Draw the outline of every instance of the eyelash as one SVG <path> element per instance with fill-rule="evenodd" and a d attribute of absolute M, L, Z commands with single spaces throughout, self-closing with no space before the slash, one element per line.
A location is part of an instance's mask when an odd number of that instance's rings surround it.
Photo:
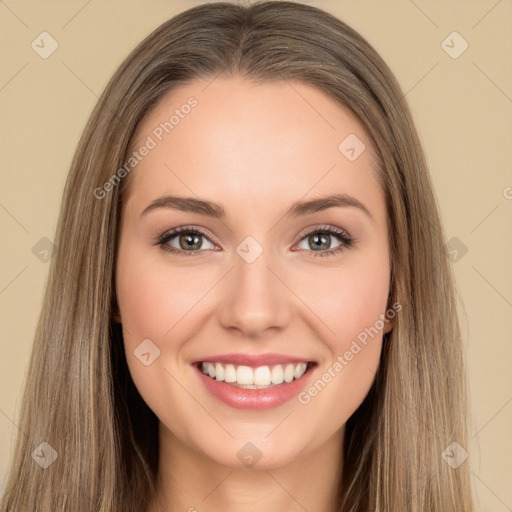
<path fill-rule="evenodd" d="M 351 238 L 346 231 L 332 226 L 322 226 L 305 233 L 300 239 L 299 243 L 305 238 L 314 234 L 326 234 L 334 236 L 341 242 L 339 246 L 333 249 L 322 251 L 316 251 L 306 250 L 306 252 L 314 252 L 313 257 L 318 257 L 333 256 L 342 253 L 345 249 L 349 249 L 354 245 L 355 239 Z M 189 233 L 202 235 L 209 240 L 207 233 L 200 228 L 196 227 L 182 226 L 171 230 L 161 235 L 157 240 L 155 244 L 160 246 L 162 250 L 174 254 L 188 256 L 196 256 L 201 254 L 204 250 L 192 251 L 186 251 L 177 249 L 166 244 L 171 240 L 182 233 Z"/>

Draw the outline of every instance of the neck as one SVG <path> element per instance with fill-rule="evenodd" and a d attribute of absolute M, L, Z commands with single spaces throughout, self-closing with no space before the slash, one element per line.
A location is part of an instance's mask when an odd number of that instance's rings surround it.
<path fill-rule="evenodd" d="M 160 447 L 157 491 L 146 512 L 280 512 L 284 510 L 291 512 L 303 512 L 308 509 L 317 512 L 334 512 L 338 510 L 339 492 L 341 481 L 344 428 L 337 432 L 325 443 L 309 453 L 299 455 L 288 465 L 270 469 L 234 468 L 222 465 L 185 445 L 160 423 L 159 432 Z"/>

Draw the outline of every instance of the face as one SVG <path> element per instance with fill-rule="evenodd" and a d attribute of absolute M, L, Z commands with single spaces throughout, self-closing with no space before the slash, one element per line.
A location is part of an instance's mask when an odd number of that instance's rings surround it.
<path fill-rule="evenodd" d="M 252 457 L 259 467 L 280 467 L 342 436 L 345 423 L 367 395 L 379 363 L 383 335 L 393 324 L 385 318 L 390 281 L 388 234 L 384 195 L 372 164 L 374 157 L 368 138 L 350 112 L 313 87 L 299 82 L 254 84 L 242 78 L 218 78 L 211 83 L 199 80 L 169 92 L 140 124 L 131 151 L 138 151 L 137 164 L 129 176 L 130 188 L 123 207 L 116 275 L 116 290 L 129 370 L 140 394 L 159 419 L 161 437 L 212 462 L 238 468 Z"/>

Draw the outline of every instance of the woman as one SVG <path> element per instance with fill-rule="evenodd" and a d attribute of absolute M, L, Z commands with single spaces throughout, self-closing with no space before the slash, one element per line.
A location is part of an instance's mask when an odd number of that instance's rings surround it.
<path fill-rule="evenodd" d="M 403 93 L 386 64 L 357 32 L 321 9 L 291 2 L 259 2 L 249 6 L 215 3 L 194 7 L 163 24 L 138 46 L 115 73 L 92 114 L 80 142 L 66 184 L 48 284 L 33 350 L 20 421 L 21 432 L 0 510 L 163 510 L 451 511 L 473 510 L 468 467 L 458 451 L 466 447 L 466 395 L 454 286 L 437 207 L 423 153 Z"/>

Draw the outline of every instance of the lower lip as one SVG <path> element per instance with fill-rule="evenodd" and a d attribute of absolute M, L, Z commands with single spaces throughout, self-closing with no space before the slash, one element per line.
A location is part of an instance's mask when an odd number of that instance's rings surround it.
<path fill-rule="evenodd" d="M 232 386 L 222 381 L 218 381 L 206 375 L 196 366 L 195 368 L 207 390 L 213 395 L 224 403 L 234 408 L 250 410 L 263 410 L 273 408 L 285 403 L 298 395 L 310 379 L 315 369 L 316 365 L 307 370 L 305 374 L 289 383 L 284 383 L 263 389 L 245 389 Z"/>

